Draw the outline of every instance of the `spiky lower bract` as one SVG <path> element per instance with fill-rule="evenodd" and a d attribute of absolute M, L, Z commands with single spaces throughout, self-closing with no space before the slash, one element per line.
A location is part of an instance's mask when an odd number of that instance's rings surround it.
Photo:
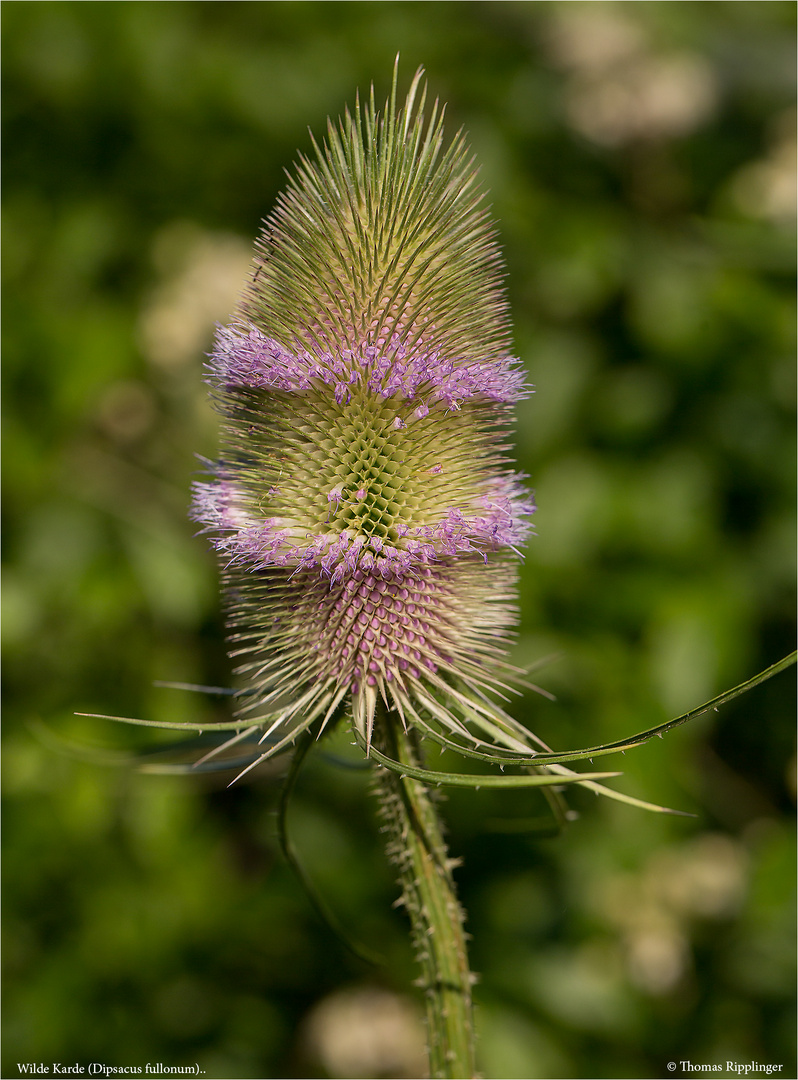
<path fill-rule="evenodd" d="M 419 71 L 401 112 L 393 95 L 382 117 L 371 102 L 333 127 L 313 162 L 303 159 L 258 242 L 253 278 L 231 326 L 219 330 L 209 372 L 225 422 L 223 455 L 211 482 L 197 485 L 193 514 L 212 534 L 223 561 L 232 644 L 248 689 L 240 715 L 254 723 L 271 721 L 277 747 L 318 718 L 328 721 L 350 697 L 356 731 L 369 743 L 378 699 L 439 741 L 481 744 L 485 735 L 511 747 L 522 734 L 487 694 L 505 678 L 504 649 L 513 625 L 517 548 L 525 539 L 533 502 L 504 458 L 511 404 L 524 394 L 522 373 L 508 353 L 509 333 L 497 245 L 461 136 L 444 153 L 438 105 L 425 125 Z"/>

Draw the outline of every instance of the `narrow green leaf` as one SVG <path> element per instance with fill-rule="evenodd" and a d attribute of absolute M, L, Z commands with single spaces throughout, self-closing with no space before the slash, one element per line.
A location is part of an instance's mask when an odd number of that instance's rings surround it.
<path fill-rule="evenodd" d="M 367 753 L 380 765 L 402 776 L 407 776 L 428 784 L 461 787 L 486 788 L 503 788 L 536 787 L 554 785 L 559 786 L 570 783 L 606 779 L 623 775 L 618 772 L 591 773 L 567 775 L 538 774 L 532 775 L 504 775 L 500 776 L 451 773 L 406 766 L 384 755 L 372 745 Z"/>
<path fill-rule="evenodd" d="M 232 721 L 204 723 L 157 721 L 116 716 L 107 714 L 77 712 L 73 715 L 108 720 L 135 725 L 171 730 L 194 731 L 201 732 L 232 730 L 241 730 L 252 725 L 252 719 L 246 720 L 240 719 Z M 269 718 L 259 718 L 260 723 L 267 723 Z"/>

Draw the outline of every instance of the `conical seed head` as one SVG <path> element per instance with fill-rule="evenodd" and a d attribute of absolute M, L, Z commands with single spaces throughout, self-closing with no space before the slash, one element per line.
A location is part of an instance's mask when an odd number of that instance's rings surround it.
<path fill-rule="evenodd" d="M 210 376 L 225 421 L 223 454 L 211 482 L 197 485 L 193 515 L 210 531 L 223 560 L 231 638 L 249 692 L 241 715 L 275 719 L 288 734 L 320 717 L 328 719 L 350 698 L 356 727 L 368 742 L 378 700 L 436 737 L 481 741 L 466 724 L 492 736 L 512 723 L 484 693 L 503 679 L 502 652 L 514 622 L 516 552 L 526 537 L 533 501 L 506 462 L 510 405 L 524 393 L 522 373 L 507 352 L 509 333 L 497 245 L 461 137 L 444 152 L 437 105 L 425 125 L 419 71 L 402 110 L 396 110 L 395 91 L 382 117 L 373 102 L 330 129 L 313 162 L 303 160 L 260 238 L 251 282 L 231 327 L 219 329 Z"/>

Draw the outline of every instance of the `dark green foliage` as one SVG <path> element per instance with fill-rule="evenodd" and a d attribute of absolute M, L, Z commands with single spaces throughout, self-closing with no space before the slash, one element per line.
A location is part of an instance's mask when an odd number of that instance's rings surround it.
<path fill-rule="evenodd" d="M 215 455 L 216 424 L 200 381 L 201 354 L 237 299 L 217 281 L 245 280 L 251 238 L 286 181 L 282 171 L 359 89 L 387 96 L 395 52 L 401 51 L 400 94 L 423 62 L 433 94 L 448 102 L 447 131 L 467 130 L 505 249 L 515 342 L 538 392 L 520 408 L 517 455 L 537 492 L 536 530 L 522 572 L 522 631 L 514 661 L 561 655 L 533 677 L 558 695 L 554 705 L 531 695 L 513 711 L 558 750 L 607 742 L 665 721 L 773 662 L 793 647 L 794 242 L 784 190 L 793 125 L 794 4 L 742 2 L 585 4 L 616 19 L 614 32 L 579 25 L 583 5 L 551 3 L 7 3 L 3 6 L 5 499 L 5 1020 L 2 1075 L 16 1076 L 18 1060 L 199 1063 L 209 1077 L 323 1076 L 303 1025 L 313 1006 L 348 984 L 406 989 L 414 970 L 393 882 L 368 805 L 365 775 L 313 755 L 298 784 L 293 838 L 313 878 L 343 922 L 389 957 L 389 974 L 367 972 L 327 933 L 276 852 L 277 775 L 265 771 L 230 792 L 212 778 L 144 776 L 67 755 L 28 729 L 35 719 L 82 745 L 135 752 L 172 738 L 72 717 L 77 709 L 197 723 L 229 717 L 225 700 L 153 688 L 153 680 L 228 683 L 214 562 L 186 517 L 196 449 Z M 444 805 L 459 892 L 469 916 L 482 1067 L 487 1077 L 660 1077 L 668 1060 L 780 1062 L 794 1076 L 793 678 L 787 673 L 714 714 L 601 766 L 623 767 L 625 791 L 697 814 L 695 819 L 655 817 L 578 792 L 567 799 L 582 815 L 555 841 L 521 831 L 551 818 L 537 792 L 453 791 Z M 639 104 L 659 71 L 705 104 L 693 121 L 641 129 L 632 104 L 610 130 L 599 105 L 620 81 Z M 461 771 L 463 762 L 432 756 L 429 765 Z M 590 61 L 608 34 L 616 52 Z"/>

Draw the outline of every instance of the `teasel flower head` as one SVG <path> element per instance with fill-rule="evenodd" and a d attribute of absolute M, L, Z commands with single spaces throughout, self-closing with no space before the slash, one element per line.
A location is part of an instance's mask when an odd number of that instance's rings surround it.
<path fill-rule="evenodd" d="M 224 420 L 222 453 L 209 481 L 196 485 L 193 515 L 211 536 L 222 562 L 231 646 L 242 679 L 241 722 L 264 725 L 274 753 L 316 720 L 321 728 L 350 704 L 355 733 L 368 748 L 378 705 L 445 745 L 528 748 L 527 735 L 496 703 L 513 673 L 503 658 L 514 626 L 517 564 L 534 505 L 521 477 L 509 468 L 507 443 L 513 403 L 526 394 L 520 363 L 512 357 L 501 257 L 463 135 L 445 149 L 439 105 L 426 117 L 420 70 L 401 109 L 396 104 L 396 82 L 383 114 L 371 99 L 332 125 L 312 160 L 302 158 L 258 239 L 252 277 L 230 325 L 218 330 L 208 377 Z"/>

